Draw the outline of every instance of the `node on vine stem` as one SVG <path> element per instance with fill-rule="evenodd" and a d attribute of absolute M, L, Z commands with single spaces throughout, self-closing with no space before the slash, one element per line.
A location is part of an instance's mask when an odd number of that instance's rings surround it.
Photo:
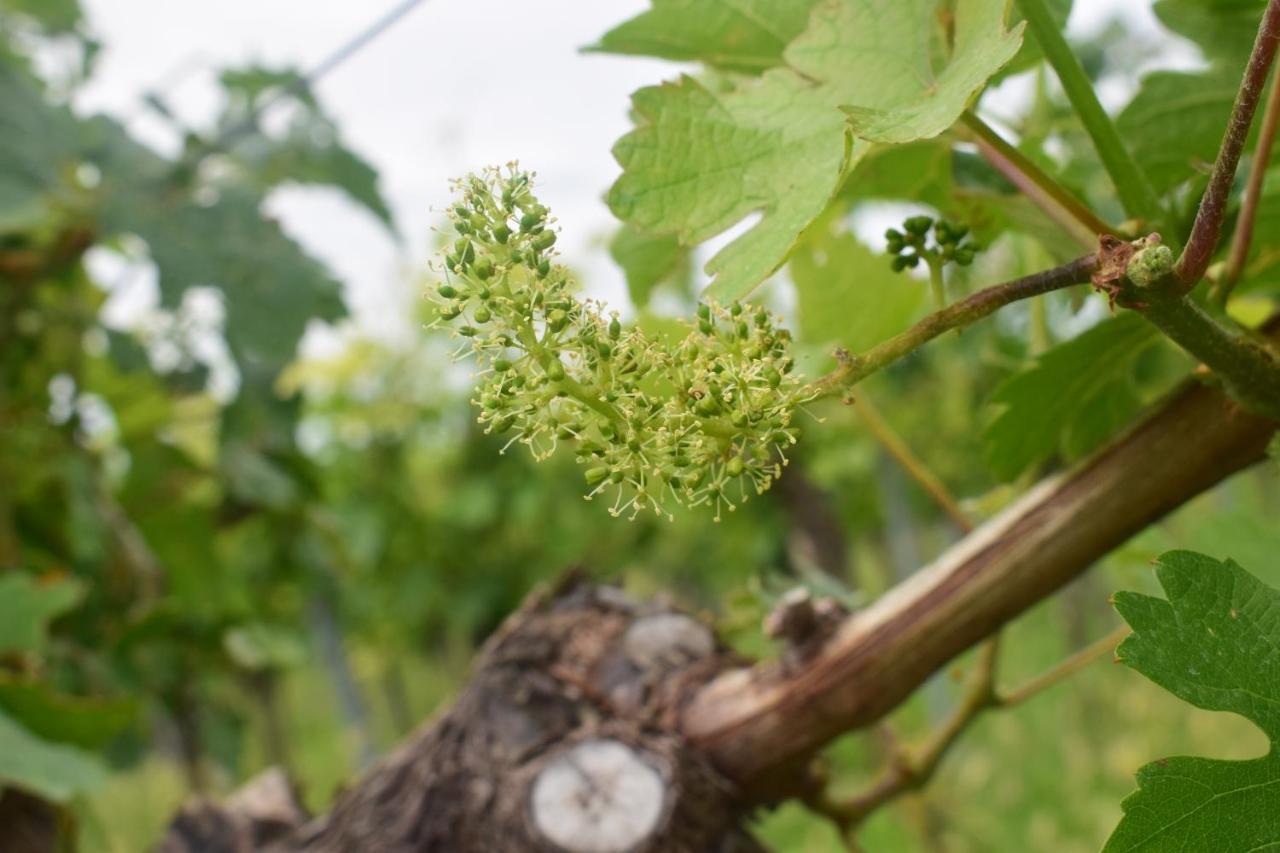
<path fill-rule="evenodd" d="M 492 168 L 455 182 L 458 201 L 447 213 L 454 236 L 439 264 L 443 279 L 434 291 L 438 318 L 432 325 L 448 324 L 462 344 L 457 354 L 473 356 L 479 368 L 475 404 L 487 432 L 511 435 L 506 447 L 522 442 L 541 460 L 567 442 L 583 466 L 588 498 L 612 498 L 610 513 L 632 517 L 647 509 L 671 518 L 671 505 L 712 506 L 716 520 L 753 494 L 765 491 L 781 473 L 786 449 L 797 441 L 793 411 L 814 396 L 795 374 L 789 334 L 766 309 L 739 303 L 726 306 L 703 302 L 683 341 L 651 338 L 638 328 L 628 328 L 599 301 L 580 298 L 566 268 L 556 263 L 554 220 L 532 193 L 532 176 L 512 164 L 503 169 Z"/>

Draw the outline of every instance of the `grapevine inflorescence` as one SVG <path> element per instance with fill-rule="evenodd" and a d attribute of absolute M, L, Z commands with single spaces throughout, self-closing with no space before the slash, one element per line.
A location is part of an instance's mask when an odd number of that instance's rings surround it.
<path fill-rule="evenodd" d="M 716 515 L 767 489 L 780 474 L 786 448 L 797 441 L 792 412 L 811 396 L 793 371 L 789 334 L 769 311 L 741 304 L 700 304 L 689 334 L 678 342 L 648 336 L 640 329 L 626 326 L 600 302 L 578 298 L 567 268 L 554 262 L 556 234 L 547 210 L 531 193 L 531 175 L 509 164 L 455 182 L 459 200 L 447 213 L 454 234 L 443 255 L 443 280 L 436 289 L 439 321 L 450 323 L 463 344 L 457 355 L 473 355 L 479 365 L 476 404 L 486 430 L 528 445 L 537 459 L 549 457 L 563 441 L 571 444 L 586 474 L 589 499 L 604 495 L 612 498 L 611 513 L 633 517 L 646 508 L 671 518 L 670 505 L 713 506 Z"/>
<path fill-rule="evenodd" d="M 973 242 L 966 239 L 969 233 L 968 226 L 954 224 L 941 220 L 934 221 L 930 216 L 919 215 L 906 218 L 902 229 L 890 228 L 885 232 L 892 268 L 897 271 L 916 267 L 923 258 L 928 264 L 944 265 L 949 262 L 968 267 L 973 261 L 978 249 Z M 932 245 L 927 240 L 931 229 L 934 237 Z"/>

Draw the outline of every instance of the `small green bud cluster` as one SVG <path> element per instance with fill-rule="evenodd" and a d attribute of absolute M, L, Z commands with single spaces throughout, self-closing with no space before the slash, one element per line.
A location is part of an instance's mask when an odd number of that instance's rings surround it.
<path fill-rule="evenodd" d="M 611 513 L 633 517 L 645 509 L 671 518 L 670 505 L 712 506 L 716 516 L 771 486 L 786 462 L 784 450 L 797 441 L 792 412 L 812 396 L 793 371 L 789 332 L 778 327 L 771 312 L 737 303 L 727 307 L 702 303 L 688 335 L 677 343 L 650 338 L 637 328 L 627 328 L 599 302 L 579 299 L 566 268 L 554 262 L 555 222 L 531 193 L 531 175 L 511 165 L 468 177 L 454 184 L 460 201 L 447 212 L 455 235 L 443 254 L 443 282 L 436 288 L 438 323 L 447 321 L 463 344 L 457 355 L 473 355 L 480 367 L 476 403 L 487 432 L 511 435 L 509 443 L 524 442 L 540 460 L 568 442 L 584 467 L 589 500 L 601 495 L 613 498 Z"/>
<path fill-rule="evenodd" d="M 892 256 L 891 265 L 894 271 L 917 267 L 922 259 L 927 263 L 943 265 L 953 262 L 963 267 L 972 264 L 978 248 L 971 240 L 966 241 L 969 231 L 968 226 L 953 224 L 941 219 L 935 222 L 930 216 L 911 216 L 904 221 L 902 230 L 890 227 L 885 233 L 888 251 Z M 929 245 L 928 236 L 933 231 L 933 244 Z"/>
<path fill-rule="evenodd" d="M 1148 245 L 1136 252 L 1127 264 L 1126 275 L 1137 287 L 1149 287 L 1172 273 L 1175 265 L 1175 257 L 1169 246 L 1156 242 L 1151 242 L 1148 237 Z"/>

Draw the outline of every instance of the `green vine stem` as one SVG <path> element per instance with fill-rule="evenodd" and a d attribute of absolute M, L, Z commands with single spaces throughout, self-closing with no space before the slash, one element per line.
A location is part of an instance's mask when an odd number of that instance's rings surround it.
<path fill-rule="evenodd" d="M 929 315 L 907 330 L 858 355 L 839 352 L 840 365 L 809 387 L 816 397 L 843 394 L 860 381 L 909 354 L 929 341 L 950 330 L 966 327 L 1013 302 L 1089 281 L 1098 264 L 1097 255 L 1089 254 L 1057 267 L 984 289 Z"/>
<path fill-rule="evenodd" d="M 920 486 L 961 532 L 973 532 L 974 526 L 957 501 L 943 483 L 913 451 L 882 415 L 879 409 L 865 393 L 859 393 L 854 402 L 864 424 L 875 439 L 916 484 Z"/>
<path fill-rule="evenodd" d="M 1280 421 L 1280 363 L 1263 345 L 1222 325 L 1186 296 L 1175 294 L 1151 293 L 1149 301 L 1137 307 L 1146 319 L 1172 340 L 1205 364 L 1232 398 L 1255 413 Z"/>
<path fill-rule="evenodd" d="M 1124 144 L 1114 124 L 1099 102 L 1091 82 L 1043 0 L 1018 0 L 1018 5 L 1028 23 L 1030 30 L 1053 68 L 1068 98 L 1092 140 L 1106 170 L 1111 177 L 1121 202 L 1130 217 L 1153 223 L 1164 218 L 1161 203 L 1144 171 Z"/>
<path fill-rule="evenodd" d="M 1099 234 L 1119 235 L 1117 231 L 1101 219 L 1086 205 L 1015 147 L 1005 140 L 973 111 L 966 111 L 961 118 L 962 124 L 971 132 L 981 154 L 1024 195 L 1066 231 L 1085 248 L 1094 248 Z"/>
<path fill-rule="evenodd" d="M 1105 636 L 1074 653 L 1046 671 L 1008 692 L 996 690 L 999 644 L 994 637 L 979 649 L 975 666 L 959 704 L 945 722 L 916 749 L 897 747 L 880 774 L 865 790 L 845 799 L 834 798 L 826 788 L 816 791 L 805 800 L 809 808 L 833 822 L 848 842 L 863 823 L 876 811 L 904 794 L 920 789 L 928 783 L 949 751 L 969 727 L 987 711 L 1013 708 L 1052 687 L 1109 653 L 1131 632 L 1128 626 L 1120 626 Z"/>

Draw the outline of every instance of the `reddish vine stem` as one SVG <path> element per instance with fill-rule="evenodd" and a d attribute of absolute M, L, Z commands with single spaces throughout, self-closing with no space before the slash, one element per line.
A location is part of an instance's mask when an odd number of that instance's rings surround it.
<path fill-rule="evenodd" d="M 1208 185 L 1202 198 L 1189 239 L 1178 260 L 1175 271 L 1180 292 L 1185 293 L 1193 289 L 1205 272 L 1218 244 L 1234 177 L 1280 39 L 1280 0 L 1270 0 L 1262 19 L 1251 55 L 1245 71 Z"/>
<path fill-rule="evenodd" d="M 1213 294 L 1219 302 L 1225 303 L 1243 271 L 1251 245 L 1258 205 L 1261 197 L 1263 185 L 1277 129 L 1280 124 L 1280 83 L 1273 72 L 1267 101 L 1240 214 L 1233 234 L 1225 271 Z"/>
<path fill-rule="evenodd" d="M 1098 217 L 1092 210 L 1041 169 L 1020 151 L 1001 137 L 997 132 L 972 111 L 966 111 L 960 121 L 970 130 L 982 155 L 1023 194 L 1086 248 L 1094 247 L 1100 234 L 1119 236 L 1117 231 Z"/>

